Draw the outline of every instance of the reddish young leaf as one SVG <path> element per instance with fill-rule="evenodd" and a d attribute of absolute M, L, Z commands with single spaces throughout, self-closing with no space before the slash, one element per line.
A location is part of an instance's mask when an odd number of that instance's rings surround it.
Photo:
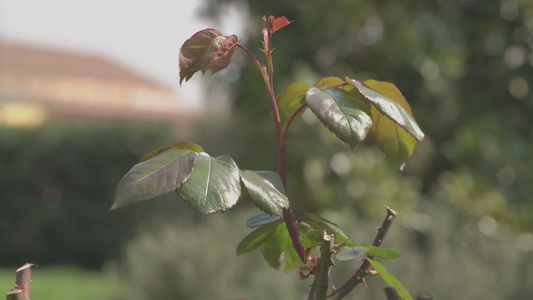
<path fill-rule="evenodd" d="M 291 23 L 293 22 L 291 21 L 290 21 L 285 17 L 284 16 L 276 18 L 273 16 L 269 16 L 267 19 L 265 15 L 263 18 L 264 22 L 265 21 L 267 28 L 271 34 L 285 26 Z"/>
<path fill-rule="evenodd" d="M 282 16 L 275 19 L 272 24 L 272 31 L 273 33 L 278 30 L 285 26 L 290 24 L 293 21 L 289 21 L 286 17 Z"/>
<path fill-rule="evenodd" d="M 211 62 L 215 54 L 223 43 L 227 38 L 226 36 L 217 36 L 209 42 L 209 43 L 205 48 L 203 52 L 203 54 L 199 62 L 199 67 L 202 73 L 202 75 L 209 69 L 209 65 Z"/>
<path fill-rule="evenodd" d="M 238 43 L 238 39 L 235 35 L 225 36 L 216 30 L 212 29 L 206 29 L 196 33 L 184 43 L 180 50 L 179 58 L 180 78 L 180 85 L 183 80 L 188 81 L 198 70 L 204 74 L 208 70 L 215 73 L 227 67 L 236 49 Z"/>
<path fill-rule="evenodd" d="M 238 39 L 236 35 L 231 35 L 224 40 L 220 45 L 212 57 L 211 61 L 209 63 L 208 68 L 213 74 L 227 67 L 231 61 L 233 55 L 237 47 Z"/>
<path fill-rule="evenodd" d="M 215 38 L 222 36 L 220 32 L 214 29 L 206 29 L 196 33 L 183 44 L 180 50 L 179 57 L 180 85 L 184 79 L 187 81 L 192 77 L 195 72 L 202 69 L 202 59 L 205 55 L 207 46 L 210 45 Z M 208 63 L 214 53 L 215 49 L 206 63 Z"/>

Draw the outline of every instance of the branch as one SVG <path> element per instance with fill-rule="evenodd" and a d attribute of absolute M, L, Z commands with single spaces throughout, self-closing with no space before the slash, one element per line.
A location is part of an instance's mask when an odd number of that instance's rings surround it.
<path fill-rule="evenodd" d="M 31 268 L 35 265 L 30 263 L 26 263 L 25 265 L 19 268 L 16 272 L 15 288 L 9 291 L 6 296 L 6 300 L 30 300 L 30 295 L 31 273 Z"/>
<path fill-rule="evenodd" d="M 328 300 L 338 300 L 343 298 L 356 286 L 363 281 L 364 277 L 370 273 L 371 267 L 370 263 L 366 259 L 361 266 L 352 277 L 347 280 L 341 287 L 327 297 Z M 391 209 L 392 208 L 387 207 L 387 214 L 384 220 L 382 225 L 378 228 L 378 232 L 373 243 L 374 246 L 379 247 L 381 246 L 385 237 L 388 232 L 397 213 Z"/>
<path fill-rule="evenodd" d="M 320 263 L 316 269 L 314 282 L 308 298 L 310 300 L 326 300 L 327 293 L 329 286 L 329 269 L 333 264 L 331 257 L 334 252 L 334 234 L 328 235 L 325 229 L 323 232 L 321 248 L 320 247 L 321 254 Z"/>
<path fill-rule="evenodd" d="M 268 74 L 265 67 L 262 66 L 257 59 L 246 47 L 239 43 L 237 43 L 237 47 L 241 48 L 242 49 L 250 56 L 252 60 L 255 64 L 259 70 L 261 74 L 266 85 L 268 86 L 268 81 L 269 79 Z"/>
<path fill-rule="evenodd" d="M 294 223 L 291 213 L 290 209 L 285 208 L 284 207 L 282 211 L 283 213 L 283 218 L 291 240 L 293 247 L 297 253 L 303 263 L 303 264 L 307 263 L 307 259 L 305 257 L 305 250 L 301 244 L 299 240 L 299 233 Z"/>
<path fill-rule="evenodd" d="M 289 126 L 299 113 L 306 108 L 307 105 L 305 101 L 300 107 L 298 107 L 296 111 L 291 115 L 286 120 L 282 130 L 282 138 L 283 142 L 285 142 L 286 136 L 288 129 Z"/>

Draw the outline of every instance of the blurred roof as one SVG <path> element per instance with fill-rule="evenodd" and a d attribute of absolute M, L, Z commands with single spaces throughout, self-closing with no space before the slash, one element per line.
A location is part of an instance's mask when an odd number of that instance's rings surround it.
<path fill-rule="evenodd" d="M 97 78 L 100 80 L 106 80 L 119 81 L 132 84 L 139 84 L 156 88 L 168 88 L 117 63 L 92 53 L 72 52 L 55 48 L 18 43 L 8 43 L 0 41 L 0 72 L 17 76 L 32 76 L 47 77 L 60 76 L 92 78 Z"/>
<path fill-rule="evenodd" d="M 172 123 L 181 128 L 187 128 L 198 113 L 181 106 L 172 88 L 97 54 L 53 48 L 39 45 L 5 42 L 0 41 L 0 124 L 27 124 L 26 120 L 39 120 L 33 126 L 41 124 L 52 118 L 70 119 L 74 120 L 103 118 L 112 119 L 150 119 Z"/>

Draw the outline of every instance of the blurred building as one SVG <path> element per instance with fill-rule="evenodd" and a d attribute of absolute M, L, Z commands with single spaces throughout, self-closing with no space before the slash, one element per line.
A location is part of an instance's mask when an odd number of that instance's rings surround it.
<path fill-rule="evenodd" d="M 173 122 L 190 120 L 191 113 L 181 109 L 172 89 L 122 66 L 117 63 L 94 54 L 70 52 L 69 51 L 23 44 L 0 42 L 0 125 L 21 126 L 37 126 L 53 118 L 88 119 L 115 118 L 113 119 L 135 118 L 152 119 Z"/>

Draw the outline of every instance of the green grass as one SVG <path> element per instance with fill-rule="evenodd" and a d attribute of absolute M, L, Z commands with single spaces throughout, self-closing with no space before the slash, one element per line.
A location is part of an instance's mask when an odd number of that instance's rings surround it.
<path fill-rule="evenodd" d="M 73 266 L 40 266 L 32 269 L 31 298 L 43 300 L 61 299 L 82 300 L 109 299 L 115 292 L 112 284 L 106 281 L 102 274 L 94 271 L 89 271 Z M 15 269 L 5 269 L 0 269 L 0 300 L 6 293 L 13 288 L 13 284 L 15 280 Z"/>

